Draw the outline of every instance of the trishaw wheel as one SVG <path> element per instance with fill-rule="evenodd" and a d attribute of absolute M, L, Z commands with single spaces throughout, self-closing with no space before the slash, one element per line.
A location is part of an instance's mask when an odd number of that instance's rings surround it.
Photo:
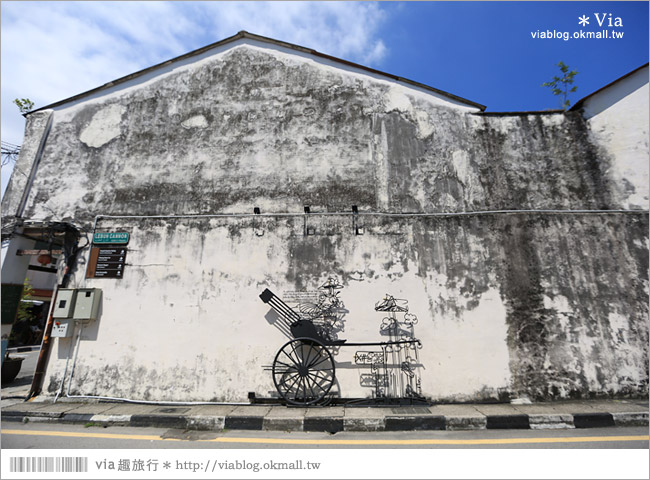
<path fill-rule="evenodd" d="M 281 347 L 274 360 L 272 370 L 274 383 L 279 394 L 287 403 L 294 405 L 310 405 L 318 403 L 326 396 L 334 384 L 335 372 L 334 360 L 329 350 L 322 344 L 315 340 L 307 338 L 298 338 L 288 342 Z"/>

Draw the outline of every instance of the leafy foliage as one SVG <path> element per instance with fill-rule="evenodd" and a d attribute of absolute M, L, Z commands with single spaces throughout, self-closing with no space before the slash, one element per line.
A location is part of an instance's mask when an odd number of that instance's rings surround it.
<path fill-rule="evenodd" d="M 27 98 L 19 99 L 17 98 L 13 100 L 13 103 L 17 105 L 21 113 L 23 114 L 27 113 L 33 109 L 35 104 L 30 100 Z"/>
<path fill-rule="evenodd" d="M 25 278 L 22 292 L 15 319 L 9 338 L 9 345 L 19 346 L 25 344 L 24 342 L 29 338 L 29 329 L 32 325 L 36 325 L 37 321 L 33 313 L 34 304 L 30 301 L 34 293 L 34 290 L 28 278 Z M 8 352 L 7 350 L 6 358 L 8 358 Z"/>
<path fill-rule="evenodd" d="M 16 160 L 20 151 L 20 146 L 8 142 L 2 141 L 2 147 L 1 151 L 2 157 L 2 167 L 16 162 Z M 34 102 L 27 98 L 19 99 L 17 98 L 12 101 L 19 108 L 21 115 L 30 112 L 35 106 Z"/>
<path fill-rule="evenodd" d="M 576 70 L 569 71 L 569 67 L 561 61 L 556 65 L 561 69 L 562 77 L 554 76 L 552 81 L 543 83 L 542 86 L 551 88 L 552 93 L 557 96 L 562 96 L 562 103 L 561 105 L 564 110 L 567 110 L 571 103 L 568 97 L 569 94 L 574 92 L 577 90 L 577 86 L 570 87 L 574 82 L 574 78 L 579 72 Z"/>
<path fill-rule="evenodd" d="M 30 320 L 32 316 L 32 312 L 33 304 L 26 302 L 22 300 L 31 300 L 34 290 L 28 278 L 25 278 L 24 282 L 23 291 L 21 297 L 21 301 L 19 305 L 16 317 L 16 321 L 26 320 Z"/>

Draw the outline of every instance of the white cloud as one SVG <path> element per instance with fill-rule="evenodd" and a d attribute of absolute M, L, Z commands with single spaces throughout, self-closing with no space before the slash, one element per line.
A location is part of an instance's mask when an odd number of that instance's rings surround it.
<path fill-rule="evenodd" d="M 58 101 L 99 86 L 107 82 L 230 36 L 242 30 L 315 49 L 323 53 L 371 66 L 378 66 L 388 51 L 379 36 L 380 27 L 387 19 L 381 4 L 364 2 L 1 2 L 2 94 L 2 139 L 17 144 L 22 143 L 24 120 L 12 102 L 13 98 L 30 98 L 39 107 Z M 3 194 L 9 171 L 2 170 L 2 188 Z"/>
<path fill-rule="evenodd" d="M 382 42 L 377 38 L 379 28 L 386 19 L 386 14 L 378 4 L 361 2 L 237 2 L 229 3 L 213 2 L 205 8 L 215 16 L 207 20 L 207 29 L 211 27 L 217 37 L 224 37 L 242 29 L 262 35 L 297 44 L 352 61 L 363 62 L 368 60 L 368 52 L 376 51 L 376 45 Z M 378 63 L 383 58 L 375 56 L 371 63 Z"/>

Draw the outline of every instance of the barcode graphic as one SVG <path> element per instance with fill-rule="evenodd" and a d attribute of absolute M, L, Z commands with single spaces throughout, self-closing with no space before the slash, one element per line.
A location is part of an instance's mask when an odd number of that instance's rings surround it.
<path fill-rule="evenodd" d="M 88 457 L 10 457 L 10 472 L 88 472 Z"/>

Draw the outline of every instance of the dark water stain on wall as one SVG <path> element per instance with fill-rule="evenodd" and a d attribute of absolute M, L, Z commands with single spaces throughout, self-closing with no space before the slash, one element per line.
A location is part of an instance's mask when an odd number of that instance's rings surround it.
<path fill-rule="evenodd" d="M 459 110 L 418 100 L 410 100 L 428 119 L 429 134 L 424 137 L 411 112 L 386 111 L 386 84 L 352 78 L 345 73 L 315 68 L 308 63 L 289 62 L 262 51 L 243 48 L 188 71 L 175 73 L 116 99 L 85 105 L 72 119 L 55 121 L 44 151 L 34 189 L 27 206 L 27 214 L 35 212 L 35 206 L 45 203 L 55 212 L 65 200 L 54 179 L 86 173 L 80 185 L 85 204 L 76 208 L 78 223 L 91 223 L 93 214 L 145 214 L 218 213 L 237 205 L 252 204 L 261 196 L 275 199 L 279 211 L 304 202 L 319 205 L 332 211 L 346 211 L 353 205 L 370 210 L 377 210 L 376 190 L 384 180 L 388 183 L 388 211 L 464 211 L 470 209 L 553 208 L 610 208 L 617 203 L 610 180 L 608 157 L 591 142 L 587 125 L 578 114 L 476 117 Z M 117 106 L 123 108 L 119 136 L 100 147 L 87 147 L 78 136 L 99 111 Z M 378 151 L 370 148 L 383 125 L 386 135 L 387 179 L 375 178 Z M 467 176 L 461 175 L 452 161 L 456 152 L 467 154 Z M 204 120 L 199 126 L 189 128 L 181 123 L 198 115 Z"/>
<path fill-rule="evenodd" d="M 534 241 L 536 227 L 533 223 L 543 222 L 544 219 L 523 219 L 510 217 L 506 220 L 498 220 L 496 225 L 502 245 L 501 288 L 507 313 L 508 341 L 511 354 L 513 381 L 512 387 L 515 393 L 525 393 L 536 398 L 544 397 L 546 392 L 538 391 L 546 385 L 544 375 L 544 364 L 548 351 L 549 324 L 553 321 L 544 306 L 541 270 L 537 251 Z"/>
<path fill-rule="evenodd" d="M 312 290 L 324 275 L 329 275 L 341 277 L 343 273 L 340 253 L 341 249 L 341 235 L 329 235 L 322 231 L 318 234 L 318 222 L 315 222 L 315 235 L 296 235 L 288 238 L 289 260 L 289 267 L 286 273 L 286 280 L 295 285 L 296 291 Z"/>
<path fill-rule="evenodd" d="M 633 390 L 642 395 L 647 391 L 647 376 L 639 375 L 636 381 L 626 377 L 620 363 L 635 364 L 635 372 L 647 361 L 647 300 L 648 274 L 637 269 L 647 261 L 648 251 L 638 247 L 643 234 L 633 231 L 640 225 L 647 225 L 647 219 L 642 216 L 614 215 L 603 218 L 596 216 L 559 216 L 549 215 L 531 219 L 508 217 L 497 222 L 502 232 L 503 251 L 500 276 L 502 280 L 501 290 L 507 309 L 508 334 L 515 393 L 528 395 L 532 398 L 577 397 L 585 395 L 626 395 Z M 631 357 L 618 351 L 618 342 L 613 335 L 612 318 L 622 318 L 624 331 L 639 332 L 639 337 L 627 340 L 636 353 Z M 545 299 L 552 305 L 546 306 Z"/>
<path fill-rule="evenodd" d="M 412 161 L 423 155 L 424 151 L 424 146 L 417 136 L 416 131 L 416 126 L 398 113 L 393 112 L 379 117 L 379 121 L 387 133 L 387 150 L 389 170 L 389 185 L 388 189 L 392 210 L 408 212 L 419 211 L 423 208 L 413 196 L 412 173 L 413 175 Z"/>

